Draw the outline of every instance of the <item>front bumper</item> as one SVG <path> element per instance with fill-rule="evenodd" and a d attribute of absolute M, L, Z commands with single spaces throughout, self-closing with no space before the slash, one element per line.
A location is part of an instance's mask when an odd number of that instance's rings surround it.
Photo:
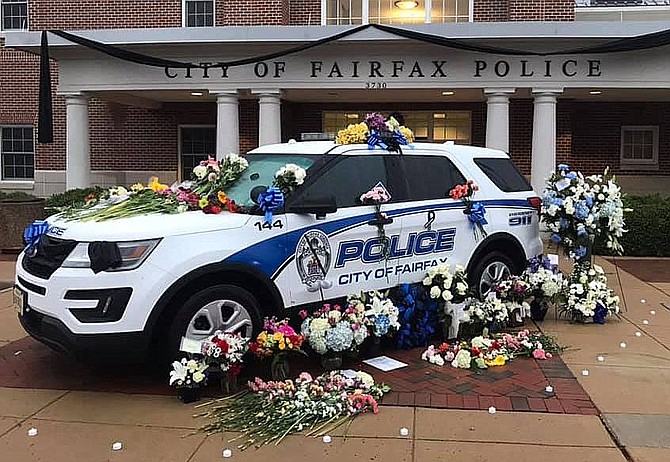
<path fill-rule="evenodd" d="M 45 344 L 58 352 L 84 359 L 94 359 L 114 357 L 142 357 L 148 349 L 151 337 L 144 332 L 140 332 L 105 334 L 76 334 L 70 331 L 64 323 L 53 317 L 38 312 L 26 306 L 22 313 L 18 315 L 22 326 L 32 337 Z"/>

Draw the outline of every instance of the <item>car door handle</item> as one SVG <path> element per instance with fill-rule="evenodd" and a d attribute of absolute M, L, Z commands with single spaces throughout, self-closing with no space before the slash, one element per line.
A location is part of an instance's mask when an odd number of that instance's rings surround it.
<path fill-rule="evenodd" d="M 374 219 L 367 222 L 367 225 L 372 226 L 387 225 L 393 223 L 393 218 L 387 217 L 378 217 Z"/>

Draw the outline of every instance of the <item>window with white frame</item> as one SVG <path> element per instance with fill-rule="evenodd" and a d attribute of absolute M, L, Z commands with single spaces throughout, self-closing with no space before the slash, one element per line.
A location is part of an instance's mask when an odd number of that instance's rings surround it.
<path fill-rule="evenodd" d="M 0 0 L 0 30 L 4 31 L 13 30 L 23 30 L 28 28 L 28 0 Z"/>
<path fill-rule="evenodd" d="M 658 166 L 659 130 L 658 126 L 623 126 L 621 129 L 621 148 L 620 161 L 622 167 L 654 168 Z"/>
<path fill-rule="evenodd" d="M 186 27 L 210 27 L 214 26 L 214 0 L 183 0 L 183 25 Z"/>
<path fill-rule="evenodd" d="M 200 161 L 205 160 L 209 156 L 216 157 L 216 126 L 202 125 L 200 126 L 181 126 L 180 129 L 181 178 L 184 180 L 189 180 L 194 167 L 198 165 Z"/>
<path fill-rule="evenodd" d="M 343 25 L 372 23 L 389 24 L 406 24 L 429 23 L 467 22 L 472 20 L 473 6 L 473 0 L 321 0 L 323 15 L 322 24 L 327 25 Z"/>
<path fill-rule="evenodd" d="M 34 180 L 34 141 L 33 128 L 28 126 L 4 126 L 0 128 L 0 162 L 2 170 L 2 180 Z"/>

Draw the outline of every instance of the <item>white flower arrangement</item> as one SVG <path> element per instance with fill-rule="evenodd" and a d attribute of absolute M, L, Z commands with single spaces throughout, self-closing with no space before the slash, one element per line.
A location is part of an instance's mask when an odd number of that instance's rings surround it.
<path fill-rule="evenodd" d="M 564 285 L 564 280 L 561 273 L 552 271 L 542 267 L 540 267 L 534 272 L 528 269 L 522 274 L 529 287 L 529 292 L 537 298 L 542 298 L 551 301 L 555 301 L 556 297 L 561 293 Z"/>
<path fill-rule="evenodd" d="M 365 325 L 365 306 L 358 300 L 351 303 L 344 309 L 338 305 L 327 304 L 309 316 L 306 311 L 299 312 L 303 320 L 301 327 L 301 333 L 306 339 L 311 347 L 317 354 L 322 355 L 329 353 L 342 353 L 348 351 L 355 351 L 369 335 L 368 329 Z"/>
<path fill-rule="evenodd" d="M 196 388 L 204 385 L 207 377 L 206 372 L 209 366 L 205 361 L 192 359 L 182 358 L 181 361 L 174 361 L 172 364 L 172 370 L 170 373 L 169 385 L 178 387 L 179 388 Z"/>
<path fill-rule="evenodd" d="M 218 364 L 222 371 L 239 370 L 243 362 L 243 357 L 248 349 L 248 345 L 249 339 L 243 337 L 238 333 L 229 333 L 218 331 L 203 342 L 201 352 L 206 358 L 207 362 Z"/>
<path fill-rule="evenodd" d="M 389 298 L 384 294 L 377 291 L 368 292 L 348 297 L 348 302 L 350 306 L 358 307 L 362 303 L 364 307 L 364 323 L 368 328 L 371 335 L 377 337 L 388 335 L 400 329 L 399 316 L 399 310 Z"/>
<path fill-rule="evenodd" d="M 290 193 L 294 188 L 303 184 L 307 174 L 305 169 L 295 164 L 289 163 L 279 169 L 275 174 L 274 184 L 285 194 Z"/>
<path fill-rule="evenodd" d="M 566 301 L 563 311 L 568 313 L 574 321 L 584 322 L 592 317 L 595 323 L 604 323 L 605 318 L 612 314 L 618 314 L 620 310 L 619 304 L 620 299 L 607 285 L 607 277 L 601 266 L 585 263 L 575 265 L 566 285 L 564 286 L 563 295 Z"/>
<path fill-rule="evenodd" d="M 605 239 L 606 246 L 615 253 L 620 254 L 624 251 L 618 239 L 626 232 L 623 212 L 631 211 L 623 206 L 621 189 L 615 184 L 615 177 L 609 177 L 607 169 L 603 175 L 594 175 L 586 177 L 580 172 L 569 171 L 569 166 L 560 163 L 558 170 L 547 181 L 547 185 L 543 194 L 541 216 L 548 228 L 552 232 L 551 239 L 554 243 L 563 245 L 566 251 L 572 258 L 581 259 L 587 256 L 596 240 Z"/>
<path fill-rule="evenodd" d="M 490 298 L 484 301 L 472 300 L 465 309 L 460 321 L 463 323 L 485 323 L 497 322 L 501 324 L 506 322 L 509 318 L 509 312 L 506 304 L 498 298 Z"/>
<path fill-rule="evenodd" d="M 429 293 L 431 298 L 446 302 L 460 303 L 464 301 L 468 294 L 469 288 L 467 281 L 467 275 L 463 266 L 457 265 L 453 274 L 449 265 L 445 264 L 441 264 L 430 268 L 426 276 L 423 281 L 423 285 L 429 287 Z"/>

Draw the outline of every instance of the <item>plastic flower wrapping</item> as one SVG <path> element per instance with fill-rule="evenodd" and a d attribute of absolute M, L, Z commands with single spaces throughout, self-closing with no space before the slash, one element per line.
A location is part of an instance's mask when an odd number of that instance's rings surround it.
<path fill-rule="evenodd" d="M 237 448 L 243 450 L 253 445 L 257 447 L 271 443 L 278 444 L 289 434 L 303 432 L 308 436 L 321 436 L 327 434 L 348 421 L 365 412 L 378 413 L 378 400 L 391 389 L 383 384 L 376 385 L 372 376 L 364 372 L 358 371 L 352 376 L 346 376 L 338 372 L 330 372 L 314 378 L 304 371 L 296 379 L 279 382 L 267 382 L 258 378 L 248 383 L 248 391 L 224 401 L 215 401 L 206 405 L 209 409 L 200 415 L 213 421 L 199 429 L 207 434 L 223 432 L 239 432 L 243 434 L 234 439 L 245 438 Z"/>
<path fill-rule="evenodd" d="M 348 297 L 348 302 L 349 306 L 353 306 L 358 312 L 363 308 L 364 322 L 372 336 L 379 337 L 390 335 L 398 331 L 400 327 L 399 318 L 399 311 L 393 302 L 386 295 L 375 291 Z"/>
<path fill-rule="evenodd" d="M 243 337 L 238 333 L 227 333 L 219 331 L 202 342 L 201 354 L 204 355 L 207 363 L 218 365 L 222 371 L 231 373 L 232 375 L 236 375 L 240 372 L 243 361 L 243 356 L 248 349 L 248 339 Z"/>
<path fill-rule="evenodd" d="M 278 321 L 275 317 L 264 320 L 264 329 L 257 336 L 255 341 L 250 343 L 249 350 L 255 355 L 259 357 L 270 357 L 278 354 L 302 352 L 301 348 L 305 339 L 303 335 L 297 334 L 293 328 L 289 325 L 289 320 L 285 319 Z"/>
<path fill-rule="evenodd" d="M 469 341 L 457 342 L 452 344 L 443 343 L 437 347 L 431 345 L 421 355 L 422 359 L 438 366 L 448 364 L 455 368 L 470 369 L 484 369 L 490 367 L 505 365 L 506 362 L 520 356 L 531 356 L 536 359 L 544 360 L 552 358 L 554 354 L 561 352 L 563 348 L 557 342 L 555 338 L 539 333 L 531 333 L 526 329 L 513 334 L 508 333 L 496 334 L 492 336 L 481 336 L 475 337 Z"/>
<path fill-rule="evenodd" d="M 178 387 L 179 388 L 195 388 L 206 385 L 207 374 L 206 372 L 209 366 L 205 361 L 201 360 L 183 358 L 179 361 L 174 361 L 170 373 L 169 385 Z"/>
<path fill-rule="evenodd" d="M 365 324 L 365 307 L 360 304 L 349 304 L 345 309 L 338 305 L 325 304 L 322 308 L 314 312 L 311 316 L 304 310 L 299 313 L 303 320 L 301 327 L 301 334 L 304 335 L 310 346 L 317 354 L 324 355 L 328 353 L 340 353 L 357 350 L 369 334 L 368 330 Z"/>
<path fill-rule="evenodd" d="M 603 268 L 598 265 L 592 265 L 588 262 L 582 262 L 575 265 L 563 289 L 562 297 L 565 301 L 562 311 L 570 316 L 573 321 L 583 322 L 592 317 L 594 322 L 600 324 L 604 323 L 607 316 L 619 313 L 620 309 L 619 305 L 620 299 L 607 285 L 607 278 Z"/>
<path fill-rule="evenodd" d="M 336 143 L 341 144 L 362 144 L 367 143 L 370 149 L 377 147 L 393 152 L 401 152 L 401 146 L 413 143 L 415 139 L 413 132 L 409 128 L 400 125 L 394 117 L 389 117 L 386 121 L 380 112 L 368 113 L 364 121 L 357 124 L 350 124 L 344 129 L 338 131 L 336 139 Z"/>
<path fill-rule="evenodd" d="M 608 249 L 620 255 L 624 250 L 618 241 L 625 231 L 624 213 L 630 211 L 623 206 L 621 189 L 615 182 L 615 177 L 609 177 L 607 169 L 603 175 L 584 176 L 581 172 L 570 171 L 569 165 L 560 164 L 557 171 L 547 180 L 542 200 L 541 218 L 551 232 L 551 241 L 563 246 L 569 256 L 576 259 L 582 259 L 588 256 L 595 242 L 603 239 Z"/>
<path fill-rule="evenodd" d="M 518 317 L 520 321 L 530 313 L 530 306 L 527 300 L 532 296 L 529 284 L 520 276 L 513 275 L 497 283 L 491 288 L 497 297 L 505 304 L 509 314 L 514 313 Z"/>

